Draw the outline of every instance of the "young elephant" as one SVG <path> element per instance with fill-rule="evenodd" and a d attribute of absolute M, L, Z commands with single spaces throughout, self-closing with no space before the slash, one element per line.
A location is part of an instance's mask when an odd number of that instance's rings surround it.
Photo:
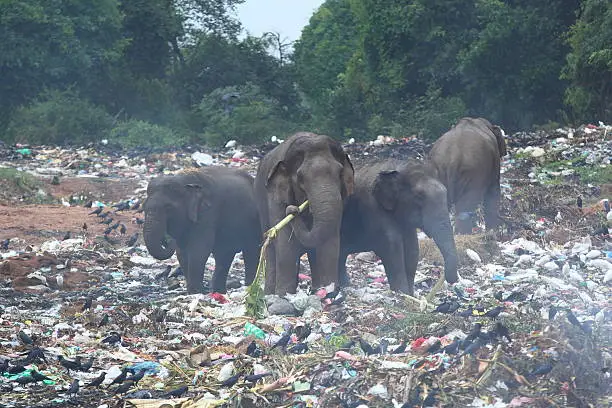
<path fill-rule="evenodd" d="M 211 285 L 213 291 L 225 293 L 227 275 L 236 253 L 242 251 L 245 264 L 245 280 L 248 285 L 254 280 L 257 267 L 261 237 L 261 227 L 253 191 L 253 178 L 245 171 L 221 167 L 205 167 L 207 168 L 187 170 L 177 175 L 157 177 L 151 180 L 147 188 L 147 198 L 144 204 L 145 219 L 144 230 L 144 238 L 149 253 L 154 257 L 161 260 L 170 258 L 176 250 L 179 263 L 185 274 L 188 294 L 200 293 L 202 289 L 205 264 L 212 251 L 216 265 Z M 167 242 L 166 235 L 171 237 Z"/>
<path fill-rule="evenodd" d="M 439 138 L 434 144 L 429 154 L 429 158 L 436 168 L 439 180 L 446 186 L 448 194 L 447 199 L 449 206 L 455 205 L 456 223 L 457 232 L 461 234 L 470 234 L 472 229 L 472 216 L 477 206 L 484 202 L 486 228 L 491 229 L 497 227 L 499 220 L 500 182 L 500 158 L 507 154 L 506 146 L 501 129 L 482 118 L 471 118 L 467 117 L 459 120 L 455 126 Z"/>
<path fill-rule="evenodd" d="M 435 172 L 428 164 L 414 160 L 407 161 L 388 160 L 384 162 L 366 165 L 357 169 L 355 173 L 355 191 L 345 206 L 341 232 L 341 252 L 339 268 L 342 284 L 347 286 L 348 282 L 345 263 L 347 255 L 356 252 L 373 251 L 381 258 L 392 290 L 414 295 L 414 281 L 419 255 L 419 247 L 416 228 L 421 229 L 432 238 L 442 253 L 445 263 L 445 278 L 448 283 L 457 282 L 457 254 L 446 201 L 446 189 L 435 177 Z"/>
<path fill-rule="evenodd" d="M 268 248 L 265 293 L 283 296 L 288 293 L 295 293 L 297 286 L 297 277 L 299 257 L 307 251 L 312 274 L 312 283 L 315 288 L 338 282 L 338 262 L 340 239 L 340 229 L 344 200 L 351 194 L 353 187 L 353 167 L 347 155 L 340 144 L 328 136 L 305 132 L 299 132 L 290 137 L 267 154 L 260 163 L 255 182 L 255 192 L 264 231 L 274 226 L 285 217 L 287 212 L 308 200 L 309 206 L 306 211 L 295 218 L 290 225 L 279 232 L 278 236 Z"/>

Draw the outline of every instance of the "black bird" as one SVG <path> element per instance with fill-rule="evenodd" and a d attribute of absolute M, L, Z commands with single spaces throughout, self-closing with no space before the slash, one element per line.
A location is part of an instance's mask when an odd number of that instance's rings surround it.
<path fill-rule="evenodd" d="M 81 365 L 80 370 L 86 372 L 93 366 L 94 359 L 95 358 L 91 357 L 84 363 L 81 363 Z"/>
<path fill-rule="evenodd" d="M 118 332 L 112 331 L 109 336 L 108 336 L 101 340 L 102 343 L 106 343 L 110 345 L 113 345 L 117 343 L 121 342 L 121 336 Z"/>
<path fill-rule="evenodd" d="M 116 384 L 120 384 L 124 382 L 126 380 L 127 376 L 129 370 L 126 368 L 122 368 L 122 370 L 120 374 L 116 377 L 113 380 L 107 387 L 108 388 L 113 385 Z"/>
<path fill-rule="evenodd" d="M 78 393 L 79 389 L 79 381 L 78 379 L 74 379 L 66 393 L 68 395 L 75 395 Z"/>
<path fill-rule="evenodd" d="M 0 242 L 0 249 L 7 250 L 8 250 L 9 245 L 10 241 L 10 239 L 8 238 Z"/>
<path fill-rule="evenodd" d="M 37 371 L 33 370 L 30 373 L 30 375 L 34 380 L 39 381 L 50 380 L 50 378 L 49 378 Z"/>
<path fill-rule="evenodd" d="M 500 322 L 497 322 L 494 330 L 496 334 L 500 337 L 504 337 L 509 341 L 507 342 L 512 342 L 509 329 Z"/>
<path fill-rule="evenodd" d="M 85 298 L 85 301 L 82 308 L 82 311 L 89 310 L 91 309 L 93 301 L 93 296 L 90 295 Z"/>
<path fill-rule="evenodd" d="M 75 359 L 73 362 L 73 360 L 69 360 L 65 358 L 61 355 L 60 356 L 59 354 L 58 359 L 61 365 L 69 371 L 71 370 L 76 371 L 80 369 L 81 363 L 80 365 L 80 360 Z"/>
<path fill-rule="evenodd" d="M 467 341 L 471 341 L 477 338 L 480 333 L 482 325 L 482 324 L 478 322 L 474 324 L 474 326 L 468 335 L 465 340 Z"/>
<path fill-rule="evenodd" d="M 112 230 L 116 230 L 121 224 L 122 223 L 118 222 L 116 223 L 110 227 L 108 227 Z"/>
<path fill-rule="evenodd" d="M 460 305 L 457 301 L 454 300 L 452 301 L 445 302 L 437 306 L 435 310 L 433 311 L 439 313 L 448 314 L 453 313 L 459 309 Z"/>
<path fill-rule="evenodd" d="M 123 211 L 129 209 L 130 207 L 129 201 L 125 201 L 113 205 L 112 207 L 116 209 L 116 213 L 118 211 Z"/>
<path fill-rule="evenodd" d="M 123 224 L 121 224 L 120 229 L 120 234 L 124 236 L 127 231 L 127 229 L 125 225 Z"/>
<path fill-rule="evenodd" d="M 385 339 L 381 339 L 380 343 L 378 344 L 376 348 L 374 348 L 374 353 L 377 354 L 386 354 L 388 348 L 389 342 Z"/>
<path fill-rule="evenodd" d="M 246 354 L 252 357 L 260 357 L 262 354 L 262 350 L 260 350 L 256 342 L 253 340 L 248 346 L 246 352 Z"/>
<path fill-rule="evenodd" d="M 9 367 L 9 359 L 6 359 L 1 362 L 3 363 L 0 363 L 0 374 L 3 374 L 8 371 Z"/>
<path fill-rule="evenodd" d="M 407 341 L 405 340 L 403 340 L 401 344 L 392 351 L 391 354 L 397 354 L 404 353 L 406 349 L 407 345 Z"/>
<path fill-rule="evenodd" d="M 188 386 L 182 386 L 178 388 L 177 388 L 166 393 L 161 396 L 163 398 L 180 397 L 187 392 L 188 388 Z"/>
<path fill-rule="evenodd" d="M 244 377 L 244 380 L 248 382 L 255 383 L 261 379 L 262 378 L 272 375 L 272 373 L 264 373 L 260 374 L 248 375 Z"/>
<path fill-rule="evenodd" d="M 144 224 L 145 220 L 144 222 L 144 219 L 140 218 L 136 218 L 135 221 L 137 225 L 141 225 Z"/>
<path fill-rule="evenodd" d="M 18 336 L 21 341 L 25 344 L 29 345 L 33 345 L 33 339 L 24 332 L 21 329 L 18 333 Z"/>
<path fill-rule="evenodd" d="M 581 323 L 573 313 L 571 310 L 567 310 L 566 313 L 567 318 L 570 323 L 578 327 L 583 331 L 584 331 L 584 328 Z"/>
<path fill-rule="evenodd" d="M 106 374 L 106 372 L 102 372 L 102 373 L 88 384 L 87 383 L 86 387 L 95 387 L 99 386 L 104 382 Z"/>
<path fill-rule="evenodd" d="M 514 291 L 510 293 L 507 298 L 502 300 L 505 302 L 525 301 L 527 299 L 527 295 L 524 292 L 520 291 Z"/>
<path fill-rule="evenodd" d="M 530 377 L 547 374 L 551 372 L 554 365 L 552 361 L 548 361 L 535 367 L 528 375 Z"/>
<path fill-rule="evenodd" d="M 141 380 L 143 379 L 146 372 L 146 369 L 142 369 L 137 372 L 137 373 L 126 379 L 126 381 L 133 381 L 135 385 L 136 384 Z"/>
<path fill-rule="evenodd" d="M 47 363 L 46 357 L 43 350 L 39 347 L 38 346 L 34 346 L 28 353 L 25 359 L 24 360 L 24 365 L 32 364 L 33 363 L 38 360 L 41 360 Z"/>
<path fill-rule="evenodd" d="M 454 341 L 443 348 L 442 347 L 442 352 L 446 353 L 447 354 L 456 354 L 458 350 L 460 342 L 459 339 L 456 338 Z"/>
<path fill-rule="evenodd" d="M 89 213 L 89 215 L 94 215 L 92 214 L 99 215 L 103 211 L 103 207 L 98 207 L 97 209 Z"/>
<path fill-rule="evenodd" d="M 441 349 L 441 342 L 438 340 L 436 340 L 433 345 L 430 346 L 426 351 L 427 353 L 431 353 L 433 354 L 439 352 Z"/>
<path fill-rule="evenodd" d="M 285 348 L 289 342 L 291 337 L 290 333 L 286 333 L 270 348 L 273 349 L 277 347 Z"/>
<path fill-rule="evenodd" d="M 99 223 L 102 224 L 108 225 L 110 224 L 114 221 L 113 218 L 109 218 Z"/>
<path fill-rule="evenodd" d="M 67 240 L 71 238 L 71 233 L 69 230 L 68 233 L 67 231 L 65 235 L 64 235 L 62 240 Z"/>
<path fill-rule="evenodd" d="M 477 338 L 476 340 L 472 342 L 469 346 L 466 347 L 462 355 L 462 356 L 468 354 L 472 354 L 477 351 L 480 347 L 484 345 L 480 338 Z"/>
<path fill-rule="evenodd" d="M 500 313 L 504 310 L 504 307 L 502 306 L 498 306 L 488 311 L 484 314 L 485 317 L 496 318 L 498 317 Z"/>
<path fill-rule="evenodd" d="M 472 316 L 473 312 L 473 308 L 471 307 L 469 307 L 469 308 L 463 311 L 458 313 L 457 315 L 463 317 L 467 317 Z"/>
<path fill-rule="evenodd" d="M 302 354 L 308 351 L 308 345 L 305 343 L 297 343 L 297 344 L 290 348 L 289 349 L 288 351 L 293 354 Z"/>
<path fill-rule="evenodd" d="M 577 207 L 581 209 L 583 206 L 583 201 L 581 196 L 578 196 L 576 200 L 576 203 Z"/>
<path fill-rule="evenodd" d="M 338 349 L 344 351 L 348 351 L 354 346 L 355 342 L 354 340 L 350 340 L 343 345 Z"/>
<path fill-rule="evenodd" d="M 83 223 L 82 228 L 84 231 L 87 231 L 88 227 L 86 223 Z"/>
<path fill-rule="evenodd" d="M 139 201 L 135 203 L 130 209 L 131 210 L 135 210 L 139 209 L 139 208 L 141 204 L 141 202 Z"/>
<path fill-rule="evenodd" d="M 108 227 L 106 230 L 105 228 L 104 235 L 107 235 L 111 233 L 113 229 L 111 228 L 113 227 Z"/>
<path fill-rule="evenodd" d="M 134 382 L 130 380 L 125 380 L 122 384 L 115 389 L 114 394 L 118 394 L 127 392 L 133 385 L 134 387 Z"/>
<path fill-rule="evenodd" d="M 104 325 L 108 324 L 110 320 L 110 318 L 108 314 L 104 314 L 104 315 L 100 321 L 98 325 L 98 327 L 102 327 Z"/>
<path fill-rule="evenodd" d="M 360 338 L 358 339 L 360 346 L 360 347 L 365 354 L 369 356 L 370 355 L 375 353 L 374 349 L 373 348 L 369 343 L 364 340 Z"/>
<path fill-rule="evenodd" d="M 303 342 L 311 333 L 311 329 L 310 325 L 307 324 L 303 326 L 299 326 L 295 328 L 295 332 L 297 336 L 298 342 Z"/>
<path fill-rule="evenodd" d="M 135 245 L 138 239 L 139 234 L 137 231 L 135 234 L 131 236 L 129 240 L 127 242 L 127 246 L 131 246 L 130 247 Z"/>
<path fill-rule="evenodd" d="M 93 205 L 93 201 L 89 200 L 91 201 L 86 202 L 83 207 L 86 208 L 91 208 Z"/>
<path fill-rule="evenodd" d="M 25 367 L 21 364 L 17 363 L 13 363 L 15 364 L 6 371 L 10 374 L 17 374 L 22 372 L 25 371 Z"/>
<path fill-rule="evenodd" d="M 237 374 L 227 379 L 220 384 L 220 386 L 225 387 L 231 387 L 237 383 L 239 379 L 242 375 L 241 371 L 240 373 Z"/>
<path fill-rule="evenodd" d="M 96 216 L 102 218 L 104 219 L 110 215 L 112 213 L 108 212 L 105 212 L 107 213 L 103 213 Z"/>
<path fill-rule="evenodd" d="M 32 377 L 28 375 L 27 375 L 16 378 L 17 379 L 13 380 L 21 385 L 25 385 L 27 384 L 36 382 L 38 380 L 36 380 Z"/>
<path fill-rule="evenodd" d="M 548 315 L 549 320 L 553 320 L 557 313 L 559 309 L 555 306 L 550 306 L 549 310 Z"/>

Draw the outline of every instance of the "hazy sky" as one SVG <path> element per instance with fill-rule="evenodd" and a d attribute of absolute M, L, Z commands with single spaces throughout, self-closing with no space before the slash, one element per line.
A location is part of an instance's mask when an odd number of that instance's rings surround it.
<path fill-rule="evenodd" d="M 314 11 L 322 4 L 324 0 L 248 0 L 237 8 L 238 18 L 251 35 L 260 36 L 265 32 L 270 31 L 280 32 L 282 40 L 294 41 L 299 38 L 303 27 L 307 24 Z"/>

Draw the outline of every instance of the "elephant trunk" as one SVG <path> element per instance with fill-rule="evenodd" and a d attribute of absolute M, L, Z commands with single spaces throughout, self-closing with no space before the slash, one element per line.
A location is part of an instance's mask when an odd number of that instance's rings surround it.
<path fill-rule="evenodd" d="M 320 245 L 324 239 L 338 235 L 340 230 L 340 225 L 342 216 L 343 204 L 339 188 L 333 185 L 320 185 L 310 194 L 308 194 L 309 206 L 313 219 L 312 228 L 309 230 L 305 224 L 303 218 L 297 216 L 292 223 L 293 230 L 297 238 L 305 247 L 314 248 Z"/>
<path fill-rule="evenodd" d="M 453 232 L 449 217 L 447 215 L 440 221 L 440 216 L 437 217 L 438 222 L 430 223 L 426 222 L 424 228 L 426 232 L 434 241 L 443 256 L 445 268 L 445 280 L 449 283 L 455 283 L 458 279 L 457 271 L 458 263 L 458 259 Z"/>
<path fill-rule="evenodd" d="M 143 228 L 143 233 L 146 246 L 151 256 L 159 260 L 164 260 L 169 258 L 174 254 L 176 246 L 173 240 L 165 244 L 166 222 L 165 216 L 157 213 L 150 214 L 146 214 L 145 221 Z"/>

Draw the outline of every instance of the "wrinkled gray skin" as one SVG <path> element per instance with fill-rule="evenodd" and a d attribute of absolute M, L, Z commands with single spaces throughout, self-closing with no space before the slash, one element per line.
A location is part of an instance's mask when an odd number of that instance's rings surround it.
<path fill-rule="evenodd" d="M 144 226 L 144 239 L 149 253 L 157 259 L 163 260 L 171 257 L 176 250 L 179 263 L 185 274 L 188 294 L 201 293 L 203 288 L 203 277 L 207 260 L 212 251 L 216 264 L 211 287 L 213 291 L 225 293 L 228 272 L 236 253 L 242 251 L 245 263 L 245 280 L 247 285 L 253 281 L 257 267 L 261 237 L 261 226 L 254 198 L 253 186 L 254 178 L 244 171 L 222 167 L 208 167 L 172 176 L 160 176 L 152 179 L 147 188 L 147 198 L 144 204 L 145 221 Z M 166 242 L 166 234 L 171 238 Z"/>
<path fill-rule="evenodd" d="M 445 280 L 454 284 L 457 280 L 457 256 L 454 238 L 446 201 L 447 190 L 436 178 L 434 169 L 422 162 L 413 160 L 401 161 L 391 159 L 381 163 L 369 164 L 355 169 L 355 191 L 345 204 L 341 233 L 340 279 L 343 286 L 348 285 L 348 277 L 345 264 L 347 255 L 356 252 L 373 251 L 381 258 L 392 290 L 414 295 L 414 281 L 419 255 L 419 248 L 416 229 L 419 228 L 432 238 L 442 253 L 445 263 Z"/>
<path fill-rule="evenodd" d="M 499 224 L 500 180 L 500 158 L 507 154 L 506 145 L 500 127 L 492 125 L 487 119 L 466 117 L 459 120 L 455 126 L 439 138 L 434 144 L 429 154 L 429 158 L 437 171 L 437 176 L 447 189 L 448 195 L 447 199 L 449 207 L 455 204 L 456 231 L 460 234 L 469 234 L 472 230 L 472 218 L 461 213 L 474 213 L 479 204 L 483 203 L 484 207 L 486 229 L 495 229 Z"/>
<path fill-rule="evenodd" d="M 308 199 L 309 203 L 308 209 L 294 219 L 288 227 L 282 229 L 272 244 L 268 247 L 265 289 L 265 293 L 283 296 L 288 293 L 295 293 L 297 288 L 297 278 L 299 257 L 304 253 L 308 254 L 314 287 L 326 286 L 332 282 L 338 284 L 338 264 L 340 232 L 344 200 L 352 193 L 354 172 L 351 162 L 339 143 L 327 136 L 306 132 L 299 132 L 290 137 L 267 154 L 260 163 L 255 182 L 255 193 L 264 231 L 275 225 L 285 217 L 289 207 L 294 209 Z"/>

